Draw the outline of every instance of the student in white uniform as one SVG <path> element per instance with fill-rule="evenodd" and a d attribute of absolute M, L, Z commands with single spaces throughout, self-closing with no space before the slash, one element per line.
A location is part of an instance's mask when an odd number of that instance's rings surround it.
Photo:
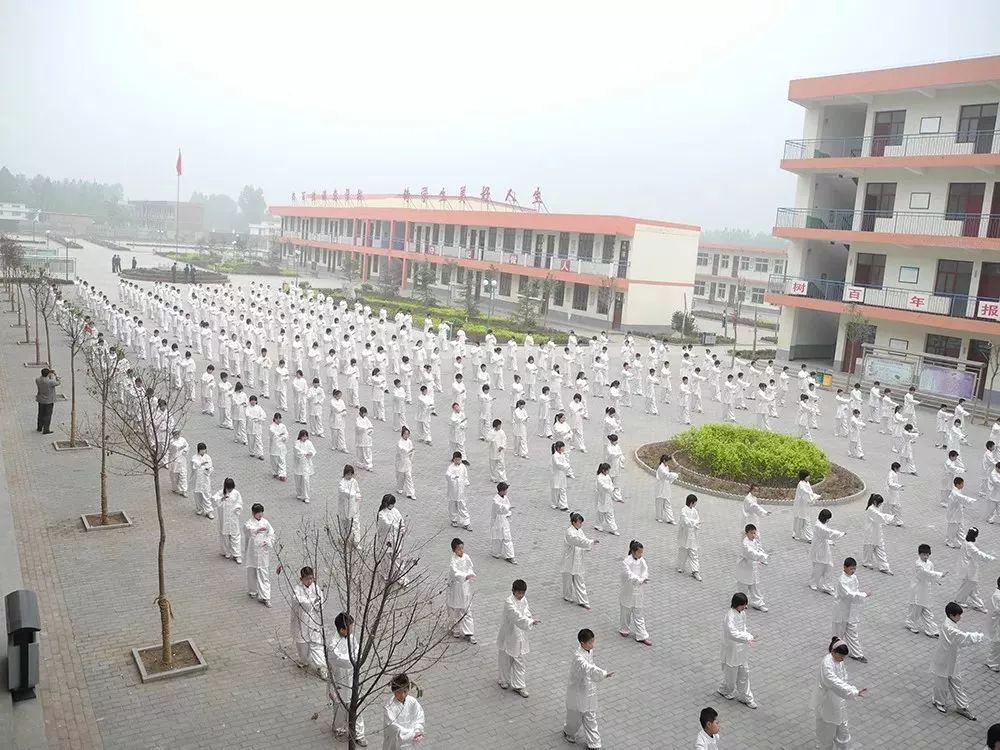
<path fill-rule="evenodd" d="M 373 460 L 372 456 L 373 434 L 374 429 L 371 421 L 368 417 L 368 413 L 367 408 L 362 406 L 359 409 L 355 422 L 355 441 L 358 459 L 361 467 L 369 472 L 373 471 Z"/>
<path fill-rule="evenodd" d="M 496 488 L 497 492 L 493 500 L 491 516 L 490 536 L 491 554 L 494 558 L 503 559 L 512 564 L 517 564 L 514 553 L 510 523 L 512 505 L 507 497 L 509 486 L 506 482 L 499 482 Z"/>
<path fill-rule="evenodd" d="M 959 664 L 959 649 L 985 642 L 985 635 L 979 632 L 965 631 L 958 627 L 963 615 L 963 608 L 955 602 L 949 602 L 945 608 L 946 619 L 931 663 L 931 672 L 934 677 L 933 704 L 939 712 L 946 713 L 949 700 L 956 705 L 956 713 L 975 722 L 976 716 L 971 713 L 969 696 L 966 691 Z"/>
<path fill-rule="evenodd" d="M 957 475 L 953 481 L 953 487 L 948 498 L 946 518 L 947 523 L 946 540 L 946 545 L 955 548 L 960 548 L 962 544 L 962 538 L 964 534 L 965 508 L 975 503 L 977 499 L 963 493 L 965 483 L 963 477 Z"/>
<path fill-rule="evenodd" d="M 466 493 L 466 488 L 469 484 L 467 463 L 463 458 L 463 454 L 459 451 L 454 451 L 445 473 L 446 485 L 446 491 L 450 520 L 452 527 L 461 527 L 471 532 L 471 519 L 468 512 Z"/>
<path fill-rule="evenodd" d="M 718 717 L 718 713 L 713 707 L 706 707 L 701 710 L 699 718 L 701 728 L 695 740 L 694 750 L 719 750 L 718 740 L 720 735 L 721 725 Z"/>
<path fill-rule="evenodd" d="M 597 683 L 607 678 L 611 678 L 614 674 L 599 667 L 594 663 L 593 651 L 595 642 L 595 634 L 589 629 L 583 628 L 578 633 L 579 646 L 574 653 L 570 667 L 566 701 L 566 719 L 563 729 L 563 737 L 570 743 L 579 743 L 588 748 L 601 748 L 602 744 L 597 719 Z"/>
<path fill-rule="evenodd" d="M 760 592 L 760 565 L 768 562 L 769 556 L 764 550 L 759 539 L 757 527 L 751 523 L 747 523 L 744 528 L 744 532 L 736 567 L 737 590 L 746 595 L 747 600 L 752 607 L 762 612 L 769 611 Z"/>
<path fill-rule="evenodd" d="M 893 522 L 895 526 L 899 527 L 903 526 L 902 515 L 902 501 L 901 497 L 904 486 L 901 480 L 899 472 L 901 467 L 900 463 L 894 461 L 891 465 L 887 480 L 888 495 L 888 499 L 886 503 L 888 511 L 893 517 Z"/>
<path fill-rule="evenodd" d="M 866 428 L 866 424 L 861 415 L 861 411 L 855 407 L 852 411 L 848 426 L 848 440 L 849 444 L 848 451 L 849 456 L 864 460 L 864 454 L 861 442 L 861 433 Z"/>
<path fill-rule="evenodd" d="M 390 685 L 393 697 L 385 704 L 383 714 L 383 750 L 408 750 L 415 747 L 424 737 L 424 711 L 415 697 L 409 695 L 410 683 L 407 674 L 400 674 L 392 678 Z"/>
<path fill-rule="evenodd" d="M 188 463 L 189 443 L 181 434 L 180 429 L 174 429 L 168 449 L 168 457 L 167 461 L 170 469 L 172 492 L 183 497 L 187 497 L 188 481 Z"/>
<path fill-rule="evenodd" d="M 310 439 L 308 430 L 301 429 L 298 434 L 297 439 L 293 447 L 293 472 L 296 494 L 296 498 L 306 503 L 310 503 L 310 493 L 311 477 L 314 472 L 313 459 L 316 453 L 314 445 Z"/>
<path fill-rule="evenodd" d="M 242 564 L 240 516 L 242 511 L 242 499 L 233 479 L 228 477 L 224 481 L 223 488 L 213 495 L 212 501 L 218 516 L 218 535 L 220 555 L 228 559 L 234 559 L 238 564 Z"/>
<path fill-rule="evenodd" d="M 452 634 L 457 638 L 466 638 L 471 645 L 478 642 L 474 633 L 474 623 L 471 607 L 473 596 L 471 586 L 476 577 L 471 557 L 465 554 L 464 542 L 456 537 L 451 542 L 452 553 L 450 562 L 446 601 L 449 617 L 453 621 Z"/>
<path fill-rule="evenodd" d="M 962 556 L 959 568 L 962 577 L 959 589 L 954 600 L 964 607 L 970 608 L 985 614 L 987 610 L 979 589 L 980 566 L 984 563 L 993 562 L 997 557 L 980 550 L 976 543 L 979 535 L 979 530 L 973 526 L 966 533 L 965 540 L 962 546 Z"/>
<path fill-rule="evenodd" d="M 506 461 L 507 436 L 502 427 L 502 419 L 493 419 L 491 428 L 487 434 L 488 461 L 490 476 L 490 481 L 494 483 L 507 480 Z"/>
<path fill-rule="evenodd" d="M 947 575 L 948 571 L 936 571 L 930 559 L 931 551 L 931 546 L 922 542 L 918 547 L 918 559 L 915 561 L 909 608 L 905 624 L 909 631 L 919 635 L 918 623 L 921 627 L 926 636 L 935 638 L 939 637 L 939 630 L 932 613 L 931 608 L 933 604 L 929 585 L 934 582 L 941 586 L 943 578 Z"/>
<path fill-rule="evenodd" d="M 746 613 L 748 598 L 744 593 L 738 592 L 732 595 L 731 606 L 724 615 L 722 625 L 721 663 L 722 669 L 722 679 L 716 693 L 728 700 L 735 699 L 752 709 L 758 708 L 751 691 L 749 668 L 749 660 L 750 644 L 756 640 L 747 628 Z"/>
<path fill-rule="evenodd" d="M 271 562 L 271 553 L 274 543 L 275 532 L 269 521 L 263 517 L 264 505 L 255 502 L 251 507 L 251 517 L 243 524 L 243 552 L 246 559 L 247 586 L 248 596 L 259 601 L 266 607 L 271 608 L 271 588 L 269 576 L 269 570 Z"/>
<path fill-rule="evenodd" d="M 286 464 L 288 431 L 282 420 L 281 412 L 276 412 L 273 416 L 269 429 L 270 438 L 269 445 L 269 452 L 272 472 L 272 476 L 286 482 L 287 473 Z"/>
<path fill-rule="evenodd" d="M 359 520 L 361 495 L 360 485 L 355 477 L 355 471 L 353 465 L 345 464 L 338 486 L 338 499 L 336 515 L 337 523 L 336 530 L 339 538 L 350 540 L 357 548 L 360 538 L 360 524 Z"/>
<path fill-rule="evenodd" d="M 334 389 L 331 394 L 330 405 L 331 439 L 331 448 L 339 452 L 348 453 L 346 442 L 346 413 L 347 407 L 342 397 L 342 392 L 338 389 Z"/>
<path fill-rule="evenodd" d="M 685 507 L 681 509 L 681 519 L 678 533 L 677 572 L 684 574 L 689 566 L 691 576 L 696 580 L 701 581 L 700 564 L 698 549 L 698 534 L 700 527 L 700 518 L 696 506 L 698 499 L 696 495 L 690 493 L 685 500 Z"/>
<path fill-rule="evenodd" d="M 525 401 L 521 399 L 516 402 L 512 415 L 514 446 L 514 454 L 520 458 L 528 458 L 527 441 L 527 430 L 528 416 Z"/>
<path fill-rule="evenodd" d="M 313 378 L 312 385 L 308 390 L 306 394 L 308 428 L 311 434 L 320 438 L 324 437 L 323 413 L 326 400 L 325 392 L 321 386 L 319 378 Z"/>
<path fill-rule="evenodd" d="M 247 416 L 246 412 L 249 402 L 247 394 L 241 382 L 237 382 L 234 387 L 231 402 L 231 410 L 234 433 L 234 442 L 238 444 L 248 445 L 247 428 Z"/>
<path fill-rule="evenodd" d="M 879 572 L 893 575 L 887 559 L 884 537 L 884 526 L 892 523 L 896 520 L 892 515 L 882 512 L 883 500 L 882 496 L 876 493 L 871 493 L 866 506 L 862 542 L 863 546 L 862 555 L 862 566 L 874 570 L 877 563 Z"/>
<path fill-rule="evenodd" d="M 467 418 L 461 404 L 457 401 L 452 403 L 449 418 L 449 441 L 452 452 L 461 452 L 464 456 L 467 425 Z"/>
<path fill-rule="evenodd" d="M 815 701 L 816 729 L 816 747 L 820 750 L 848 750 L 852 745 L 846 714 L 846 703 L 848 699 L 867 697 L 867 688 L 858 688 L 848 682 L 848 676 L 844 662 L 849 653 L 849 646 L 834 635 L 828 649 L 829 653 L 822 659 L 819 670 L 819 678 Z"/>
<path fill-rule="evenodd" d="M 550 489 L 553 509 L 565 511 L 569 509 L 567 498 L 567 478 L 576 478 L 572 467 L 565 455 L 565 444 L 561 441 L 555 441 L 551 447 L 551 461 L 550 470 L 551 474 Z"/>
<path fill-rule="evenodd" d="M 748 487 L 748 491 L 744 498 L 742 510 L 742 523 L 740 529 L 741 537 L 745 532 L 745 526 L 748 524 L 754 524 L 756 531 L 756 540 L 761 546 L 763 545 L 761 525 L 761 517 L 768 516 L 772 513 L 763 507 L 754 493 L 758 486 L 751 483 Z"/>
<path fill-rule="evenodd" d="M 194 486 L 193 494 L 196 515 L 206 515 L 210 520 L 215 518 L 212 504 L 211 477 L 214 471 L 214 465 L 204 442 L 199 442 L 196 447 L 196 453 L 191 459 L 191 472 Z"/>
<path fill-rule="evenodd" d="M 397 443 L 396 450 L 395 466 L 397 485 L 397 493 L 412 500 L 416 500 L 412 469 L 414 448 L 410 435 L 410 430 L 404 425 L 400 432 L 400 438 Z"/>
<path fill-rule="evenodd" d="M 501 616 L 501 622 L 497 638 L 498 654 L 498 684 L 502 690 L 511 689 L 523 698 L 527 698 L 530 694 L 526 688 L 526 663 L 525 656 L 529 651 L 528 633 L 542 621 L 532 615 L 526 597 L 527 583 L 520 579 L 515 579 L 512 585 L 512 594 L 506 598 Z"/>
<path fill-rule="evenodd" d="M 833 529 L 826 524 L 832 519 L 832 512 L 825 507 L 819 513 L 813 528 L 813 540 L 810 552 L 810 557 L 812 564 L 812 573 L 809 586 L 813 591 L 822 591 L 833 596 L 836 592 L 828 582 L 833 572 L 832 547 L 836 540 L 844 536 L 845 532 Z"/>
<path fill-rule="evenodd" d="M 613 504 L 614 485 L 609 475 L 610 464 L 603 462 L 598 466 L 594 490 L 594 494 L 597 516 L 597 523 L 593 526 L 596 531 L 604 532 L 606 526 L 608 533 L 616 536 L 620 534 L 615 520 Z"/>
<path fill-rule="evenodd" d="M 351 660 L 356 662 L 358 658 L 358 645 L 353 637 L 354 619 L 350 614 L 341 611 L 335 618 L 334 623 L 337 634 L 328 647 L 334 679 L 330 695 L 334 710 L 333 724 L 334 736 L 343 740 L 348 734 L 349 711 L 346 709 L 350 702 L 354 679 L 354 665 Z M 363 717 L 358 713 L 353 731 L 355 744 L 365 748 L 368 744 L 366 737 Z"/>
<path fill-rule="evenodd" d="M 842 574 L 838 577 L 832 616 L 833 635 L 848 644 L 850 657 L 862 663 L 869 661 L 864 655 L 861 647 L 858 629 L 861 617 L 862 604 L 870 596 L 870 592 L 862 591 L 856 575 L 857 562 L 852 556 L 844 559 Z"/>
<path fill-rule="evenodd" d="M 325 638 L 321 624 L 322 620 L 321 610 L 325 599 L 322 590 L 316 585 L 313 567 L 306 566 L 300 569 L 300 581 L 294 588 L 290 614 L 290 630 L 292 641 L 295 643 L 299 665 L 315 670 L 325 680 L 328 673 L 324 646 Z"/>
<path fill-rule="evenodd" d="M 590 551 L 594 545 L 599 543 L 598 539 L 590 540 L 582 530 L 585 518 L 579 513 L 573 511 L 570 515 L 570 526 L 565 530 L 563 551 L 560 569 L 563 581 L 563 599 L 590 611 L 585 579 L 586 569 L 584 559 L 584 552 Z"/>
<path fill-rule="evenodd" d="M 673 484 L 679 476 L 679 473 L 670 470 L 671 454 L 661 454 L 657 468 L 654 491 L 655 521 L 671 524 L 676 524 L 673 512 L 671 498 Z"/>
<path fill-rule="evenodd" d="M 1000 577 L 998 577 L 995 588 L 991 597 L 991 625 L 990 632 L 991 648 L 985 665 L 994 672 L 1000 672 Z"/>
<path fill-rule="evenodd" d="M 259 404 L 256 396 L 251 396 L 249 400 L 249 404 L 246 411 L 246 415 L 248 426 L 248 430 L 249 456 L 264 461 L 263 432 L 263 423 L 266 418 L 266 412 Z"/>
<path fill-rule="evenodd" d="M 215 411 L 216 381 L 214 376 L 215 366 L 209 363 L 201 377 L 201 414 L 214 415 Z"/>
<path fill-rule="evenodd" d="M 811 542 L 813 538 L 813 531 L 810 521 L 810 515 L 809 506 L 822 496 L 814 492 L 809 481 L 810 474 L 808 470 L 803 469 L 798 472 L 798 481 L 793 506 L 793 526 L 792 539 L 800 541 Z"/>
<path fill-rule="evenodd" d="M 637 642 L 649 646 L 653 645 L 644 621 L 644 586 L 649 581 L 648 566 L 644 556 L 643 544 L 635 540 L 630 540 L 628 553 L 622 563 L 619 597 L 620 613 L 620 636 L 627 638 L 630 634 Z"/>

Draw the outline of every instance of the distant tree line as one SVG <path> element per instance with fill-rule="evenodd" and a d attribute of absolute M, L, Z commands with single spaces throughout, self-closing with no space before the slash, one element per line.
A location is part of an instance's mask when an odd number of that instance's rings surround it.
<path fill-rule="evenodd" d="M 701 231 L 701 239 L 710 242 L 777 247 L 787 247 L 787 242 L 768 233 L 743 229 L 725 228 L 705 230 Z"/>
<path fill-rule="evenodd" d="M 15 175 L 5 166 L 0 171 L 0 202 L 21 203 L 35 210 L 87 214 L 100 221 L 113 221 L 121 217 L 123 210 L 120 204 L 124 196 L 124 190 L 121 184 L 111 184 L 75 179 L 54 180 L 41 174 L 31 177 L 21 174 Z"/>

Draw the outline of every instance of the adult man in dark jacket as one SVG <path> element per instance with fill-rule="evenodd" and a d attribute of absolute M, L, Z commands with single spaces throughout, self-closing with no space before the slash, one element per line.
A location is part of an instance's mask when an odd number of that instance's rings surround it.
<path fill-rule="evenodd" d="M 42 368 L 40 377 L 35 380 L 37 390 L 36 399 L 38 406 L 38 411 L 36 431 L 46 434 L 51 434 L 50 424 L 56 396 L 56 387 L 61 383 L 54 369 Z"/>

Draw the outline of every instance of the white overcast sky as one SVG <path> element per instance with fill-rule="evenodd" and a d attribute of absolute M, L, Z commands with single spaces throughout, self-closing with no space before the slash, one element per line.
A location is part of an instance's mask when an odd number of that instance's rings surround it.
<path fill-rule="evenodd" d="M 790 78 L 1000 53 L 999 0 L 828 0 L 824 2 L 562 2 L 454 2 L 443 0 L 392 2 L 134 2 L 0 0 L 0 161 L 15 172 L 122 182 L 129 198 L 172 199 L 177 147 L 184 151 L 183 198 L 193 190 L 237 194 L 244 183 L 260 184 L 270 203 L 286 203 L 291 191 L 352 188 L 375 192 L 411 190 L 491 186 L 496 199 L 512 186 L 524 204 L 539 185 L 550 210 L 620 213 L 724 227 L 769 230 L 776 207 L 793 201 L 793 178 L 777 169 L 784 139 L 801 136 L 802 110 L 785 99 Z"/>

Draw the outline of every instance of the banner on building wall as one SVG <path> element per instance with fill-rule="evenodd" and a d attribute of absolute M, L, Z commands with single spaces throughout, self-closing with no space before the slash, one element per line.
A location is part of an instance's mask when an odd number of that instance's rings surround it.
<path fill-rule="evenodd" d="M 994 320 L 1000 320 L 1000 302 L 989 300 L 978 300 L 976 317 Z"/>
<path fill-rule="evenodd" d="M 889 384 L 908 387 L 917 383 L 917 371 L 916 362 L 895 359 L 867 356 L 864 361 L 864 375 L 866 379 L 877 380 L 884 386 Z"/>
<path fill-rule="evenodd" d="M 924 364 L 920 372 L 918 388 L 923 391 L 959 398 L 975 398 L 977 387 L 977 372 L 968 370 L 960 370 L 928 364 Z"/>
<path fill-rule="evenodd" d="M 561 259 L 560 262 L 560 266 L 559 271 L 571 271 L 571 261 L 568 259 Z"/>
<path fill-rule="evenodd" d="M 859 303 L 864 301 L 865 291 L 864 287 L 852 286 L 846 286 L 843 301 L 851 303 Z"/>
<path fill-rule="evenodd" d="M 907 295 L 906 304 L 907 309 L 918 311 L 927 310 L 929 302 L 930 296 L 929 294 L 914 292 Z"/>
<path fill-rule="evenodd" d="M 808 293 L 808 281 L 793 279 L 793 280 L 789 280 L 787 293 L 791 295 L 804 296 Z"/>

